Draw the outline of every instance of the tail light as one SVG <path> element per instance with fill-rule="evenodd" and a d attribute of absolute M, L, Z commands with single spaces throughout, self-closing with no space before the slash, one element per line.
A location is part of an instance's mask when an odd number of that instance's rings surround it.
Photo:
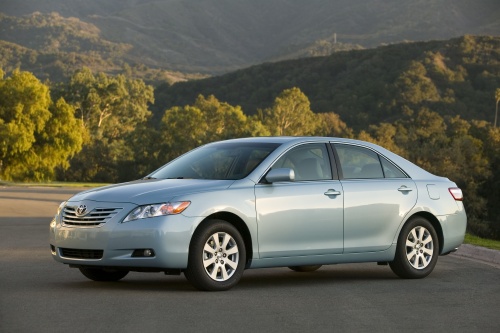
<path fill-rule="evenodd" d="M 453 198 L 457 201 L 462 201 L 463 199 L 463 194 L 461 189 L 459 188 L 449 188 L 449 191 Z"/>

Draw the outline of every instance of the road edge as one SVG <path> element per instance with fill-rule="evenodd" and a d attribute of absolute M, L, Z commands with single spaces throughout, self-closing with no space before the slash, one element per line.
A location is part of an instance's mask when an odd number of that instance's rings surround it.
<path fill-rule="evenodd" d="M 469 244 L 462 244 L 457 251 L 450 255 L 474 260 L 489 264 L 498 268 L 500 268 L 500 251 L 486 248 Z"/>

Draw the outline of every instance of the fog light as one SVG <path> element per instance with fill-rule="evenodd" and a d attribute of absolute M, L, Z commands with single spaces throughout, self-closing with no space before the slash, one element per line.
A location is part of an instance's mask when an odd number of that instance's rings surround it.
<path fill-rule="evenodd" d="M 133 257 L 154 257 L 155 255 L 155 253 L 153 249 L 137 249 L 133 251 L 132 256 Z"/>

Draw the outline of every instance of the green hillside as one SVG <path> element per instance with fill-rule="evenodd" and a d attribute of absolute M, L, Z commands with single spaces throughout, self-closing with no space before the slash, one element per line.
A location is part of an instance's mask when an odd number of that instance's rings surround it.
<path fill-rule="evenodd" d="M 95 25 L 84 22 L 74 17 L 66 18 L 56 13 L 47 14 L 37 13 L 26 16 L 18 17 L 8 16 L 0 13 L 0 68 L 7 72 L 20 68 L 31 72 L 41 79 L 48 79 L 54 82 L 65 81 L 74 71 L 84 67 L 88 67 L 95 71 L 101 71 L 111 73 L 125 72 L 150 82 L 173 82 L 202 77 L 197 75 L 187 75 L 177 72 L 156 68 L 149 68 L 142 63 L 126 62 L 126 56 L 133 47 L 128 44 L 111 42 L 101 37 L 101 31 Z"/>
<path fill-rule="evenodd" d="M 267 107 L 282 90 L 293 87 L 299 87 L 309 98 L 313 112 L 336 112 L 350 127 L 361 128 L 383 121 L 393 121 L 412 111 L 425 107 L 442 115 L 459 115 L 465 119 L 481 119 L 493 122 L 494 110 L 494 90 L 500 86 L 500 38 L 467 36 L 446 41 L 439 41 L 397 44 L 374 49 L 339 52 L 327 57 L 319 57 L 263 64 L 217 77 L 196 81 L 178 83 L 172 86 L 164 85 L 157 88 L 155 110 L 158 114 L 175 105 L 185 105 L 191 103 L 198 94 L 212 95 L 233 105 L 240 105 L 247 114 L 255 114 L 258 109 Z"/>
<path fill-rule="evenodd" d="M 125 55 L 126 61 L 144 64 L 148 66 L 187 72 L 222 73 L 267 61 L 320 54 L 317 49 L 335 50 L 335 47 L 324 47 L 336 33 L 338 43 L 345 45 L 359 45 L 366 48 L 394 42 L 446 39 L 467 34 L 482 35 L 500 35 L 500 0 L 365 0 L 361 1 L 343 0 L 223 0 L 91 0 L 79 1 L 57 0 L 2 0 L 0 12 L 14 16 L 27 15 L 37 11 L 44 13 L 58 12 L 62 17 L 74 17 L 99 29 L 101 38 L 114 43 L 130 45 L 131 49 Z"/>

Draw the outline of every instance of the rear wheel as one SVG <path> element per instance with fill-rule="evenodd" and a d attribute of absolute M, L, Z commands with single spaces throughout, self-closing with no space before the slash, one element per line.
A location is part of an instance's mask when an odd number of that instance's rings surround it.
<path fill-rule="evenodd" d="M 305 266 L 289 266 L 288 268 L 294 271 L 299 272 L 312 272 L 317 270 L 323 266 L 321 265 L 307 265 Z"/>
<path fill-rule="evenodd" d="M 220 220 L 209 220 L 202 223 L 195 232 L 192 239 L 189 253 L 188 266 L 184 273 L 187 279 L 198 289 L 208 291 L 217 291 L 228 290 L 238 283 L 243 273 L 245 265 L 246 259 L 245 247 L 243 239 L 237 229 L 227 222 Z"/>
<path fill-rule="evenodd" d="M 435 230 L 431 223 L 426 219 L 422 217 L 414 217 L 408 221 L 402 229 L 398 239 L 396 253 L 394 261 L 390 262 L 390 266 L 394 273 L 400 277 L 410 279 L 423 278 L 430 274 L 436 265 L 439 253 L 439 247 L 438 238 Z"/>
<path fill-rule="evenodd" d="M 92 268 L 80 267 L 79 269 L 82 274 L 86 277 L 92 280 L 97 281 L 116 281 L 120 280 L 126 276 L 130 271 L 99 269 L 101 268 Z"/>

